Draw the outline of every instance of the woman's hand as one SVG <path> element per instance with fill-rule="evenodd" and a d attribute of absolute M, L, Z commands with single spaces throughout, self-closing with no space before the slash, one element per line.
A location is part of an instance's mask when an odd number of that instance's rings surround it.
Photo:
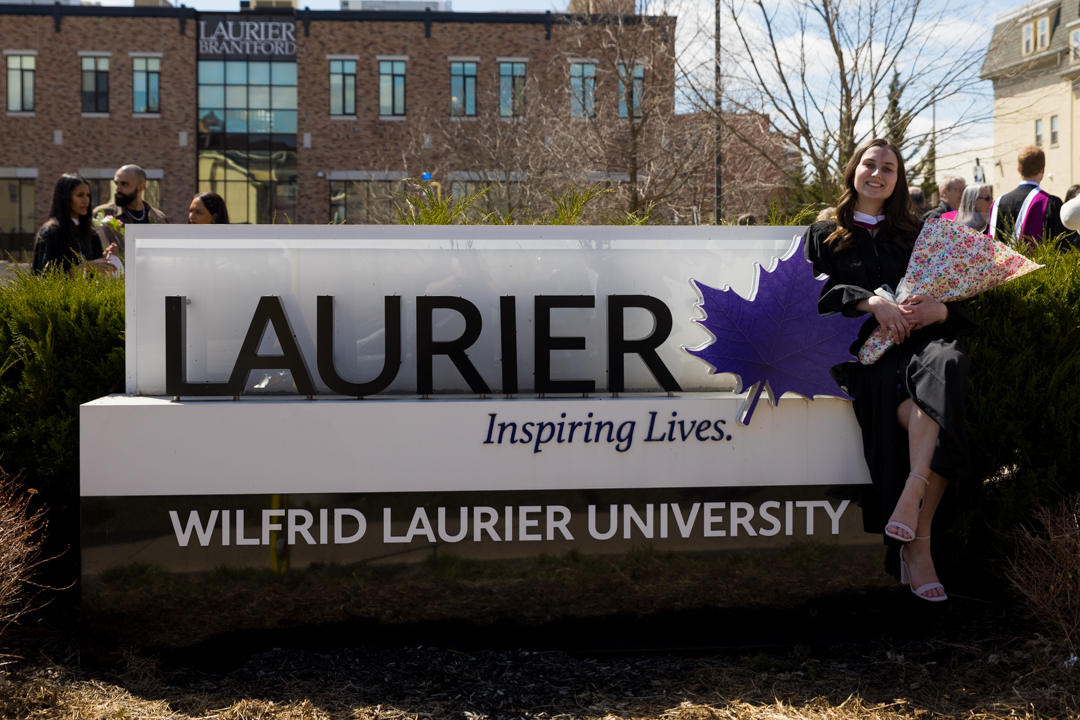
<path fill-rule="evenodd" d="M 117 268 L 105 258 L 97 258 L 99 259 L 89 260 L 80 267 L 85 271 L 103 272 L 111 274 L 117 272 L 119 268 Z"/>
<path fill-rule="evenodd" d="M 118 258 L 120 254 L 120 250 L 117 243 L 113 242 L 104 250 L 103 257 L 107 259 L 114 256 Z"/>
<path fill-rule="evenodd" d="M 944 322 L 948 317 L 949 311 L 946 305 L 928 296 L 916 294 L 904 300 L 902 306 L 910 310 L 907 318 L 913 331 L 930 325 Z"/>
<path fill-rule="evenodd" d="M 879 296 L 875 295 L 858 302 L 858 309 L 864 312 L 870 312 L 893 341 L 898 344 L 904 341 L 910 334 L 912 327 L 910 317 L 913 311 L 911 307 L 904 305 L 899 305 Z"/>

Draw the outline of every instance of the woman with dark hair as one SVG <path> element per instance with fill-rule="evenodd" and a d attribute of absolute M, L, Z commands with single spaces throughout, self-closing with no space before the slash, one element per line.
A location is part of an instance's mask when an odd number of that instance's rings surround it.
<path fill-rule="evenodd" d="M 947 599 L 930 554 L 931 522 L 948 485 L 961 483 L 971 474 L 964 414 L 964 392 L 969 361 L 958 339 L 977 328 L 961 303 L 941 303 L 925 295 L 913 295 L 900 305 L 874 292 L 881 288 L 896 288 L 904 275 L 921 225 L 913 213 L 901 153 L 893 143 L 877 138 L 858 148 L 845 170 L 844 191 L 838 204 L 836 219 L 813 223 L 806 233 L 806 254 L 816 273 L 829 275 L 817 305 L 822 316 L 840 313 L 850 317 L 871 314 L 852 347 L 853 355 L 879 325 L 887 329 L 895 343 L 875 364 L 844 363 L 833 368 L 833 377 L 854 400 L 853 407 L 862 432 L 865 457 L 874 487 L 863 492 L 864 527 L 869 532 L 883 532 L 889 549 L 886 566 L 921 599 L 936 602 Z"/>
<path fill-rule="evenodd" d="M 190 204 L 188 218 L 190 224 L 229 224 L 229 218 L 227 208 L 223 199 L 220 195 L 212 192 L 205 192 L 196 194 Z"/>
<path fill-rule="evenodd" d="M 62 267 L 66 271 L 73 274 L 75 270 L 96 270 L 112 272 L 116 269 L 107 258 L 117 252 L 116 245 L 110 245 L 107 252 L 103 252 L 100 239 L 94 228 L 90 215 L 90 189 L 86 180 L 76 174 L 63 174 L 55 185 L 48 221 L 40 228 L 35 242 L 32 268 L 34 272 L 41 272 L 51 265 Z"/>

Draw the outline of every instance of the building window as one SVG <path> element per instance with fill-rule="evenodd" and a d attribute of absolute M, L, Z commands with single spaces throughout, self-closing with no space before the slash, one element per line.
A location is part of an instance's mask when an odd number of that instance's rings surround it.
<path fill-rule="evenodd" d="M 108 79 L 109 57 L 82 57 L 82 113 L 108 113 Z"/>
<path fill-rule="evenodd" d="M 571 117 L 593 117 L 595 113 L 594 101 L 596 65 L 592 63 L 572 63 L 570 68 L 571 98 Z"/>
<path fill-rule="evenodd" d="M 1055 115 L 1050 117 L 1050 142 L 1051 146 L 1057 146 L 1059 141 L 1059 117 Z"/>
<path fill-rule="evenodd" d="M 1072 59 L 1073 61 L 1080 60 L 1080 30 L 1073 30 L 1071 34 L 1071 47 Z"/>
<path fill-rule="evenodd" d="M 644 87 L 644 68 L 640 66 L 634 66 L 632 74 L 631 99 L 634 118 L 641 118 L 641 103 Z M 625 65 L 619 64 L 619 118 L 628 118 L 626 91 L 626 81 L 628 73 Z"/>
<path fill-rule="evenodd" d="M 404 181 L 330 181 L 330 207 L 332 224 L 387 224 L 396 222 L 397 212 L 396 197 L 406 191 Z"/>
<path fill-rule="evenodd" d="M 1035 122 L 1035 145 L 1041 147 L 1043 139 L 1043 123 L 1041 119 L 1037 119 Z"/>
<path fill-rule="evenodd" d="M 406 112 L 405 94 L 406 88 L 406 63 L 402 61 L 379 61 L 379 112 L 381 116 L 404 116 Z"/>
<path fill-rule="evenodd" d="M 115 182 L 109 177 L 101 177 L 99 178 L 86 178 L 91 192 L 91 208 L 114 202 Z M 161 179 L 147 179 L 143 196 L 143 200 L 155 208 L 161 208 Z"/>
<path fill-rule="evenodd" d="M 451 115 L 455 117 L 476 116 L 476 86 L 477 62 L 451 62 Z"/>
<path fill-rule="evenodd" d="M 35 180 L 30 178 L 0 178 L 0 257 L 7 259 L 9 254 L 19 262 L 27 262 L 32 258 L 35 233 L 34 211 L 35 191 Z"/>
<path fill-rule="evenodd" d="M 355 115 L 356 65 L 356 60 L 330 60 L 330 115 Z"/>
<path fill-rule="evenodd" d="M 1048 46 L 1049 34 L 1049 27 L 1048 29 L 1049 22 L 1048 18 L 1040 18 L 1038 21 L 1038 45 L 1039 49 L 1043 49 Z"/>
<path fill-rule="evenodd" d="M 160 58 L 152 57 L 135 57 L 133 61 L 133 113 L 160 113 Z"/>
<path fill-rule="evenodd" d="M 522 62 L 503 62 L 499 64 L 500 84 L 500 117 L 522 117 L 525 112 L 525 95 L 526 63 Z"/>
<path fill-rule="evenodd" d="M 7 59 L 8 81 L 8 112 L 32 112 L 34 108 L 34 75 L 36 58 L 32 55 L 9 55 Z"/>
<path fill-rule="evenodd" d="M 226 200 L 231 221 L 235 223 L 284 223 L 297 220 L 297 65 L 295 61 L 200 60 L 198 64 L 198 190 L 216 192 Z"/>
<path fill-rule="evenodd" d="M 1029 23 L 1023 26 L 1023 54 L 1030 54 L 1033 50 L 1033 25 Z"/>

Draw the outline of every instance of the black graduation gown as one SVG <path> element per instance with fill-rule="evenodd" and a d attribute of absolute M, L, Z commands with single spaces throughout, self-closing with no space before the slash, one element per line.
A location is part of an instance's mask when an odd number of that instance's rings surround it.
<path fill-rule="evenodd" d="M 854 361 L 833 367 L 833 378 L 854 399 L 853 408 L 862 433 L 864 452 L 874 490 L 863 493 L 864 530 L 881 534 L 903 490 L 910 470 L 907 435 L 897 419 L 897 406 L 909 397 L 941 426 L 931 468 L 955 487 L 970 479 L 971 471 L 964 411 L 966 380 L 969 362 L 959 338 L 978 329 L 962 302 L 946 303 L 950 313 L 947 321 L 914 331 L 905 342 L 890 348 L 876 363 L 866 366 Z M 836 226 L 834 220 L 812 224 L 806 235 L 805 252 L 816 274 L 830 275 L 818 301 L 821 315 L 841 313 L 849 317 L 864 315 L 855 306 L 883 284 L 895 290 L 906 271 L 911 252 L 888 239 L 882 230 L 875 237 L 865 228 L 856 227 L 857 244 L 839 251 L 824 242 Z M 851 350 L 854 355 L 879 324 L 870 314 Z"/>
<path fill-rule="evenodd" d="M 32 269 L 35 273 L 40 273 L 51 263 L 60 265 L 64 271 L 69 271 L 83 260 L 93 260 L 103 257 L 103 249 L 97 232 L 93 231 L 87 236 L 76 235 L 74 243 L 64 242 L 59 224 L 51 220 L 42 226 L 35 241 Z"/>

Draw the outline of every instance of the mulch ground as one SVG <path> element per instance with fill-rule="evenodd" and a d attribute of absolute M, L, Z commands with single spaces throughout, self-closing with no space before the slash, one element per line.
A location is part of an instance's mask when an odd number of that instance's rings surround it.
<path fill-rule="evenodd" d="M 9 628 L 2 639 L 11 653 L 0 687 L 0 718 L 155 718 L 243 720 L 312 720 L 356 718 L 669 718 L 695 720 L 714 718 L 837 720 L 849 718 L 1080 718 L 1080 663 L 1069 664 L 1069 653 L 1016 620 L 1013 612 L 986 606 L 934 630 L 935 637 L 891 642 L 881 639 L 823 648 L 800 647 L 726 653 L 597 655 L 511 650 L 466 652 L 438 647 L 350 647 L 329 652 L 284 648 L 249 654 L 242 665 L 224 672 L 174 667 L 156 657 L 130 651 L 114 666 L 80 667 L 73 620 L 56 611 L 27 616 L 20 627 Z"/>

